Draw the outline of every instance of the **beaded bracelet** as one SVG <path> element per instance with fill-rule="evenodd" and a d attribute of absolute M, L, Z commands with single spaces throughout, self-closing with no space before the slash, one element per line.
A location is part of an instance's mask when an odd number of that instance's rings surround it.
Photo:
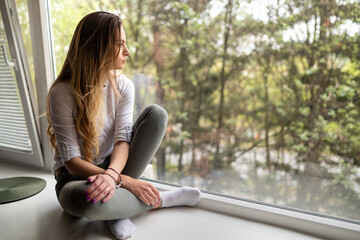
<path fill-rule="evenodd" d="M 122 179 L 120 173 L 119 176 L 119 184 L 118 184 L 115 186 L 117 190 L 118 189 L 121 187 L 122 183 Z"/>

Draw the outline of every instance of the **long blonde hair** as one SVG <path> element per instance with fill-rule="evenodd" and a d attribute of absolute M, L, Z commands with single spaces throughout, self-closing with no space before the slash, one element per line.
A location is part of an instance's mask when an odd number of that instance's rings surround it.
<path fill-rule="evenodd" d="M 99 112 L 102 116 L 103 96 L 103 89 L 105 82 L 109 79 L 114 90 L 114 79 L 109 72 L 113 67 L 120 50 L 116 45 L 116 35 L 121 33 L 121 20 L 117 15 L 101 11 L 88 14 L 80 21 L 76 28 L 63 66 L 59 75 L 52 85 L 49 91 L 49 93 L 56 84 L 65 81 L 69 82 L 71 92 L 74 100 L 76 117 L 75 121 L 75 125 L 77 132 L 83 139 L 83 156 L 85 161 L 92 162 L 94 157 L 99 153 L 99 146 L 98 137 L 100 132 L 99 127 L 102 128 L 102 121 L 99 122 Z M 49 112 L 49 96 L 48 94 L 47 105 L 47 117 L 49 125 L 47 131 L 52 146 L 58 154 L 58 152 L 55 135 Z"/>

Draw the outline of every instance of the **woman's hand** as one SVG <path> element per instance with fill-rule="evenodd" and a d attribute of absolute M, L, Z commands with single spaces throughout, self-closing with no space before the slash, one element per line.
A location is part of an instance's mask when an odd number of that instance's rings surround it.
<path fill-rule="evenodd" d="M 110 200 L 112 197 L 114 193 L 115 189 L 115 184 L 114 179 L 110 176 L 106 174 L 98 174 L 88 177 L 88 182 L 92 184 L 91 185 L 85 192 L 86 197 L 86 201 L 91 201 L 94 203 L 101 200 L 104 203 Z"/>
<path fill-rule="evenodd" d="M 160 196 L 159 192 L 154 186 L 149 183 L 139 180 L 131 178 L 126 176 L 126 182 L 124 182 L 123 186 L 128 190 L 133 193 L 133 194 L 147 205 L 151 205 L 154 206 L 159 203 L 161 199 Z"/>

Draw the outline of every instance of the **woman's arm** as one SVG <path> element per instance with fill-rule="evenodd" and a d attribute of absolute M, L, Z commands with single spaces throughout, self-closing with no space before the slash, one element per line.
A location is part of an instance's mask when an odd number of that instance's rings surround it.
<path fill-rule="evenodd" d="M 97 174 L 101 174 L 105 172 L 105 170 L 93 164 L 83 160 L 79 157 L 74 157 L 69 161 L 65 161 L 65 165 L 67 169 L 72 175 L 87 178 Z M 111 162 L 109 168 L 113 168 L 120 173 L 125 166 L 128 156 L 129 148 L 129 144 L 126 142 L 119 142 L 114 145 L 113 155 L 112 153 Z M 117 175 L 111 174 L 115 177 Z"/>
<path fill-rule="evenodd" d="M 113 152 L 111 157 L 111 161 L 109 167 L 114 169 L 119 173 L 121 173 L 125 166 L 128 158 L 129 152 L 129 143 L 125 141 L 120 141 L 114 144 Z"/>
<path fill-rule="evenodd" d="M 131 192 L 142 201 L 147 205 L 150 205 L 154 206 L 160 202 L 161 198 L 159 192 L 152 184 L 136 179 L 129 177 L 131 176 L 122 175 L 123 182 L 122 186 Z"/>
<path fill-rule="evenodd" d="M 122 182 L 123 180 L 122 186 L 131 192 L 146 204 L 149 205 L 154 205 L 160 201 L 160 195 L 158 191 L 154 186 L 149 183 L 121 174 Z M 114 147 L 111 163 L 109 167 L 116 169 L 120 173 L 121 173 L 126 163 L 128 158 L 129 148 L 129 144 L 126 142 L 118 142 Z"/>
<path fill-rule="evenodd" d="M 90 176 L 98 174 L 104 173 L 105 170 L 95 165 L 84 160 L 79 157 L 75 157 L 70 160 L 71 161 L 67 161 L 66 160 L 65 165 L 70 174 L 75 176 L 79 176 L 84 178 L 88 178 Z"/>
<path fill-rule="evenodd" d="M 89 177 L 88 180 L 93 183 L 86 191 L 89 195 L 88 196 L 89 200 L 97 199 L 96 201 L 103 199 L 102 201 L 106 202 L 111 199 L 114 193 L 115 189 L 113 182 L 109 178 L 108 173 L 114 178 L 112 180 L 118 178 L 118 175 L 114 171 L 107 169 L 105 174 L 99 174 Z M 135 179 L 125 175 L 121 174 L 122 183 L 122 187 L 130 191 L 131 192 L 147 205 L 154 205 L 160 201 L 160 195 L 158 191 L 154 186 L 149 183 Z M 128 158 L 129 148 L 129 143 L 122 141 L 115 144 L 109 167 L 115 169 L 119 173 L 121 173 L 125 166 Z M 108 188 L 109 192 L 106 192 Z"/>
<path fill-rule="evenodd" d="M 119 177 L 117 173 L 109 169 L 105 170 L 93 164 L 87 162 L 79 158 L 70 160 L 66 166 L 71 174 L 86 177 L 90 183 L 92 183 L 90 187 L 86 190 L 87 200 L 95 202 L 101 200 L 104 202 L 110 200 L 114 193 L 118 178 Z M 113 152 L 111 158 L 109 168 L 113 169 L 119 173 L 123 170 L 127 161 L 129 150 L 129 145 L 126 141 L 121 141 L 114 144 Z"/>
<path fill-rule="evenodd" d="M 147 205 L 155 205 L 160 199 L 160 195 L 158 191 L 155 187 L 149 183 L 135 179 L 125 175 L 121 174 L 122 182 L 123 180 L 122 186 L 131 192 L 135 195 Z M 121 141 L 115 144 L 111 161 L 109 168 L 112 168 L 118 171 L 120 174 L 124 168 L 128 158 L 129 148 L 129 143 Z"/>

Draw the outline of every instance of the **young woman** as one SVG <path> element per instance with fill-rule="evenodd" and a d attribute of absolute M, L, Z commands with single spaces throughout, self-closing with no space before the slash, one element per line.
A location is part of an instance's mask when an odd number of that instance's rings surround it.
<path fill-rule="evenodd" d="M 79 23 L 76 29 L 69 48 L 68 53 L 60 74 L 51 87 L 48 96 L 48 108 L 47 115 L 49 123 L 48 134 L 55 151 L 55 162 L 54 169 L 57 182 L 56 191 L 59 202 L 65 212 L 75 216 L 84 217 L 95 220 L 108 220 L 110 229 L 118 239 L 124 239 L 130 237 L 134 232 L 136 227 L 130 222 L 129 217 L 157 208 L 186 205 L 193 206 L 197 204 L 200 198 L 200 191 L 196 189 L 185 187 L 166 192 L 160 192 L 149 183 L 142 181 L 138 179 L 157 150 L 164 136 L 167 123 L 167 112 L 159 106 L 154 104 L 146 107 L 133 126 L 134 86 L 130 80 L 121 75 L 117 76 L 114 70 L 123 69 L 130 53 L 126 45 L 126 35 L 118 16 L 107 12 L 94 12 L 84 17 Z"/>

